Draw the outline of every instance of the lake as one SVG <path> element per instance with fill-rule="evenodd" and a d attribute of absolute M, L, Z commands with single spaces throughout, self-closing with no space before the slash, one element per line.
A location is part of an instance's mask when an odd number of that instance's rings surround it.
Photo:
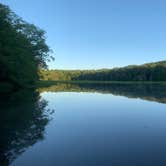
<path fill-rule="evenodd" d="M 166 166 L 166 85 L 164 84 L 86 84 L 59 84 L 52 86 L 38 89 L 35 91 L 22 91 L 1 99 L 0 105 L 1 109 L 0 114 L 0 165 L 5 166 L 86 166 Z"/>

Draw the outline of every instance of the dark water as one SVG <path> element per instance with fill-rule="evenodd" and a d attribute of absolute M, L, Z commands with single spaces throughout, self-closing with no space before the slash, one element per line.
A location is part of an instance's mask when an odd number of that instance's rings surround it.
<path fill-rule="evenodd" d="M 74 84 L 59 84 L 54 86 L 40 89 L 36 92 L 27 92 L 25 91 L 19 92 L 5 99 L 1 99 L 0 106 L 0 165 L 5 166 L 70 166 L 166 166 L 166 86 L 161 84 L 82 84 L 78 85 Z"/>

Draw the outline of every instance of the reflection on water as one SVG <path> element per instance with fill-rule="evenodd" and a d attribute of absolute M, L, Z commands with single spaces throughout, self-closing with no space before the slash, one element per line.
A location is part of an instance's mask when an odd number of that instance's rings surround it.
<path fill-rule="evenodd" d="M 40 88 L 39 91 L 42 92 L 46 91 L 49 92 L 60 92 L 64 91 L 69 92 L 95 92 L 109 94 L 117 95 L 121 96 L 125 96 L 129 98 L 140 98 L 145 100 L 154 101 L 162 103 L 166 103 L 166 84 L 161 83 L 149 84 L 143 84 L 139 83 L 135 84 L 133 83 L 129 83 L 123 84 L 125 83 L 119 84 L 116 83 L 112 84 L 103 84 L 95 83 L 97 84 L 92 83 L 86 84 L 85 83 L 79 84 L 60 84 L 60 83 L 53 86 L 48 87 L 44 88 Z"/>
<path fill-rule="evenodd" d="M 44 138 L 44 134 L 45 126 L 49 123 L 48 111 L 50 111 L 45 109 L 47 105 L 47 101 L 40 99 L 39 95 L 37 92 L 31 91 L 21 91 L 6 97 L 5 99 L 1 97 L 0 104 L 0 159 L 0 165 L 4 166 L 8 166 L 15 159 L 21 154 L 30 146 L 34 144 L 38 141 L 43 139 Z"/>
<path fill-rule="evenodd" d="M 56 165 L 61 166 L 71 165 L 72 166 L 104 166 L 108 165 L 119 166 L 125 165 L 132 166 L 157 166 L 155 165 L 166 166 L 166 161 L 165 157 L 166 149 L 166 113 L 165 109 L 166 97 L 166 85 L 162 84 L 56 84 L 56 85 L 44 88 L 41 88 L 36 91 L 22 91 L 9 96 L 5 98 L 0 95 L 0 166 L 30 166 L 28 165 L 52 166 Z M 52 110 L 56 110 L 56 115 L 54 113 L 50 116 Z M 86 92 L 84 93 L 75 93 L 77 92 Z M 144 100 L 135 100 L 137 98 Z M 51 116 L 53 118 L 50 122 Z"/>

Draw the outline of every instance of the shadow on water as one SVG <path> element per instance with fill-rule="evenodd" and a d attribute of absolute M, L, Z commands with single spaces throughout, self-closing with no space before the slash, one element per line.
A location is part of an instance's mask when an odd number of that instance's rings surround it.
<path fill-rule="evenodd" d="M 48 102 L 40 97 L 40 92 L 93 92 L 125 96 L 129 98 L 136 98 L 163 103 L 166 103 L 166 85 L 162 84 L 91 84 L 65 84 L 59 83 L 53 86 L 38 89 L 38 91 L 24 91 L 18 92 L 12 95 L 6 96 L 6 98 L 0 96 L 0 158 L 0 165 L 4 166 L 8 166 L 22 153 L 27 150 L 27 148 L 44 139 L 44 134 L 46 126 L 50 120 L 50 114 L 53 110 L 49 110 L 47 106 Z"/>
<path fill-rule="evenodd" d="M 37 142 L 44 139 L 44 134 L 45 128 L 49 121 L 49 116 L 50 110 L 46 109 L 47 103 L 48 102 L 40 98 L 39 93 L 34 91 L 22 91 L 6 97 L 5 99 L 1 97 L 0 100 L 0 155 L 0 165 L 4 166 L 8 166 L 9 165 L 22 153 L 30 146 L 31 146 Z"/>
<path fill-rule="evenodd" d="M 39 92 L 45 92 L 43 91 L 52 92 L 94 92 L 108 94 L 123 96 L 130 98 L 139 98 L 144 100 L 153 101 L 161 103 L 166 103 L 166 85 L 161 83 L 151 84 L 142 84 L 140 83 L 134 84 L 128 83 L 130 84 L 124 83 L 126 84 L 121 83 L 111 84 L 105 84 L 93 83 L 85 84 L 87 83 L 77 84 L 72 84 L 56 83 L 58 84 L 48 87 L 39 89 Z"/>

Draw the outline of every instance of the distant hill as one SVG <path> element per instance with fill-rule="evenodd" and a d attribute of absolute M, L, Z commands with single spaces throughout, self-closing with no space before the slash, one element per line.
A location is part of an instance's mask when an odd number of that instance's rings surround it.
<path fill-rule="evenodd" d="M 45 80 L 67 80 L 65 81 L 74 80 L 78 80 L 97 81 L 166 81 L 166 61 L 160 61 L 158 62 L 148 63 L 141 65 L 130 65 L 125 67 L 121 67 L 110 69 L 89 70 L 42 70 L 40 73 L 40 79 Z"/>

